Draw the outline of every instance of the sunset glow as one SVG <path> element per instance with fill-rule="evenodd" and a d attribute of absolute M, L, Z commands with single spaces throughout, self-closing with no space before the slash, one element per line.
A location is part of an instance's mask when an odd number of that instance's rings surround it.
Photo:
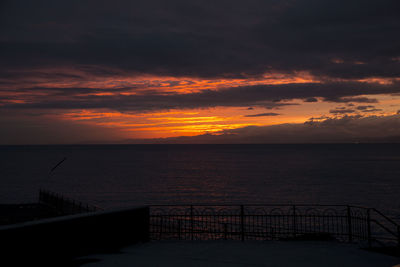
<path fill-rule="evenodd" d="M 102 7 L 90 8 L 93 17 L 76 14 L 76 20 L 68 20 L 70 13 L 44 5 L 42 9 L 20 18 L 18 8 L 12 4 L 4 6 L 3 21 L 17 28 L 3 27 L 1 36 L 0 122 L 8 126 L 2 132 L 3 143 L 73 143 L 77 142 L 144 143 L 157 139 L 189 136 L 237 134 L 254 129 L 265 130 L 267 136 L 270 126 L 314 123 L 360 121 L 377 118 L 398 118 L 400 108 L 400 67 L 397 34 L 389 32 L 398 24 L 398 16 L 387 10 L 386 14 L 391 20 L 377 16 L 371 25 L 368 17 L 349 16 L 334 2 L 324 5 L 314 2 L 315 8 L 305 9 L 305 3 L 297 0 L 289 3 L 249 3 L 243 6 L 234 2 L 229 13 L 222 4 L 215 4 L 215 10 L 208 7 L 197 13 L 200 8 L 189 3 L 181 4 L 186 8 L 178 9 L 159 3 L 155 5 L 143 3 L 142 9 L 130 7 L 123 11 L 110 6 L 104 11 Z M 345 26 L 332 18 L 325 21 L 324 16 L 331 16 L 331 10 L 349 24 Z M 165 12 L 159 12 L 157 6 L 164 6 Z M 193 14 L 189 16 L 181 10 L 190 10 Z M 368 4 L 370 10 L 381 10 Z"/>

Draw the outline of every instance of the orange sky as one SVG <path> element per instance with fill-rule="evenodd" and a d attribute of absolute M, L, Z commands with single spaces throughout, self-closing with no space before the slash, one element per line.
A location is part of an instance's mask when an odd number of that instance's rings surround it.
<path fill-rule="evenodd" d="M 113 0 L 110 4 L 93 1 L 58 1 L 44 0 L 39 5 L 35 1 L 21 0 L 16 3 L 8 1 L 1 5 L 0 50 L 0 125 L 7 125 L 0 130 L 0 143 L 11 144 L 66 143 L 139 143 L 203 139 L 222 140 L 231 133 L 241 135 L 254 129 L 269 131 L 273 128 L 286 128 L 311 125 L 308 120 L 318 121 L 322 124 L 337 121 L 378 119 L 382 123 L 394 116 L 400 118 L 400 62 L 398 30 L 400 23 L 397 1 L 364 1 L 360 13 L 358 0 L 347 0 L 345 9 L 340 1 L 229 1 L 229 8 L 224 1 L 213 1 L 207 4 L 194 1 L 139 1 Z M 203 135 L 195 138 L 172 138 L 168 140 L 130 140 Z M 351 131 L 344 131 L 342 140 L 349 140 Z M 334 140 L 336 130 L 332 129 L 327 141 Z M 364 129 L 353 136 L 364 135 Z M 297 135 L 289 140 L 296 141 Z"/>
<path fill-rule="evenodd" d="M 392 95 L 376 95 L 370 96 L 362 95 L 358 97 L 372 97 L 377 99 L 377 103 L 370 104 L 356 103 L 339 103 L 323 101 L 319 98 L 317 102 L 305 102 L 299 99 L 283 102 L 289 105 L 271 109 L 267 109 L 260 107 L 222 107 L 187 109 L 179 109 L 149 112 L 121 112 L 113 110 L 101 109 L 69 110 L 53 116 L 59 119 L 99 126 L 117 131 L 126 138 L 161 138 L 179 136 L 191 136 L 208 133 L 217 134 L 223 130 L 239 128 L 250 126 L 263 126 L 288 123 L 302 123 L 312 118 L 342 117 L 346 114 L 330 112 L 336 109 L 355 109 L 350 115 L 370 116 L 375 115 L 393 115 L 400 109 L 400 96 Z M 183 78 L 145 76 L 128 79 L 118 79 L 107 81 L 92 81 L 83 85 L 87 87 L 100 85 L 104 88 L 118 85 L 149 85 L 144 88 L 134 89 L 120 94 L 126 95 L 133 94 L 143 94 L 150 90 L 163 93 L 185 94 L 205 90 L 217 90 L 228 87 L 237 86 L 263 84 L 312 83 L 321 82 L 306 73 L 297 73 L 291 76 L 280 74 L 266 76 L 262 79 L 225 79 L 207 80 Z M 390 83 L 390 81 L 382 79 L 371 79 L 364 82 Z M 61 83 L 68 87 L 78 85 L 73 82 Z M 365 110 L 358 110 L 356 106 L 371 106 Z M 109 95 L 114 93 L 107 92 L 103 93 L 99 92 L 95 95 Z M 46 84 L 47 87 L 56 86 L 53 84 Z M 252 116 L 257 114 L 265 114 L 265 116 Z"/>
<path fill-rule="evenodd" d="M 59 120 L 68 121 L 79 124 L 95 126 L 101 129 L 110 129 L 127 139 L 160 138 L 182 136 L 193 136 L 207 133 L 218 134 L 222 131 L 250 126 L 263 126 L 290 123 L 303 123 L 311 118 L 330 118 L 351 115 L 367 116 L 376 115 L 393 115 L 400 109 L 400 95 L 361 95 L 360 97 L 372 98 L 376 99 L 376 103 L 339 103 L 326 101 L 320 98 L 308 103 L 301 99 L 293 99 L 289 101 L 282 100 L 278 102 L 285 105 L 269 108 L 257 106 L 246 106 L 238 107 L 220 106 L 204 108 L 192 108 L 150 111 L 120 111 L 113 109 L 102 108 L 82 109 L 59 109 L 55 112 L 49 112 L 43 116 Z M 211 90 L 216 91 L 239 86 L 314 83 L 324 83 L 326 78 L 316 78 L 306 72 L 296 72 L 291 74 L 285 74 L 277 73 L 255 78 L 229 79 L 214 79 L 159 77 L 148 75 L 141 75 L 133 77 L 114 77 L 102 78 L 98 76 L 77 80 L 72 78 L 58 79 L 43 79 L 35 77 L 25 81 L 25 85 L 29 90 L 18 90 L 10 91 L 8 100 L 3 101 L 3 105 L 10 103 L 18 104 L 33 103 L 44 98 L 61 101 L 76 98 L 92 96 L 115 96 L 144 95 L 153 92 L 162 95 L 176 94 L 181 95 Z M 69 94 L 54 94 L 54 88 L 88 88 L 99 89 L 94 91 Z M 390 84 L 394 79 L 372 78 L 354 81 L 368 83 Z M 49 73 L 63 70 L 42 70 Z M 42 88 L 36 91 L 29 89 L 29 85 L 33 88 Z M 24 81 L 20 81 L 17 86 L 21 87 Z M 75 70 L 76 75 L 84 75 Z M 3 92 L 2 96 L 7 96 L 7 92 Z M 341 113 L 344 109 L 350 113 Z M 120 87 L 125 90 L 119 91 Z"/>

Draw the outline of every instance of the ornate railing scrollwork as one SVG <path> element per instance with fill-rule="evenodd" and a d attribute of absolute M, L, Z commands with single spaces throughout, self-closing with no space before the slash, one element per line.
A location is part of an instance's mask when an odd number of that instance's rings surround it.
<path fill-rule="evenodd" d="M 348 242 L 368 242 L 369 247 L 374 243 L 371 241 L 390 240 L 396 242 L 400 238 L 395 234 L 396 230 L 387 230 L 393 235 L 388 237 L 382 232 L 375 230 L 374 226 L 381 225 L 380 230 L 385 229 L 385 224 L 375 219 L 370 213 L 371 209 L 360 207 L 338 205 L 334 206 L 322 205 L 228 205 L 170 205 L 150 206 L 150 231 L 152 239 L 206 240 L 215 239 L 250 240 L 299 239 L 315 239 L 328 238 Z M 399 227 L 393 221 L 394 227 Z"/>

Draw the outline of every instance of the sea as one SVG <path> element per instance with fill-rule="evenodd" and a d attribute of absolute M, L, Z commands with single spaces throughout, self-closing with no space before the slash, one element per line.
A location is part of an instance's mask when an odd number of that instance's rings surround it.
<path fill-rule="evenodd" d="M 39 189 L 46 189 L 80 201 L 96 205 L 106 209 L 152 204 L 248 204 L 314 204 L 355 205 L 373 207 L 396 219 L 400 219 L 400 144 L 354 144 L 242 145 L 163 145 L 57 145 L 35 146 L 0 146 L 0 203 L 29 203 L 37 201 Z M 64 161 L 51 171 L 63 159 Z"/>

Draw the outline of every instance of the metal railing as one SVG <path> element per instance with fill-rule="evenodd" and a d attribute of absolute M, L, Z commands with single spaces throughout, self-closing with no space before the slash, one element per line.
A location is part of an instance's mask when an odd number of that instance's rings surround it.
<path fill-rule="evenodd" d="M 381 245 L 390 246 L 400 246 L 400 228 L 398 224 L 375 209 L 344 205 L 207 205 L 159 205 L 150 207 L 150 238 L 154 240 L 174 239 L 183 240 L 204 240 L 219 239 L 246 240 L 305 239 L 323 239 L 330 238 L 346 242 L 357 242 L 369 247 Z"/>
<path fill-rule="evenodd" d="M 60 215 L 69 215 L 82 213 L 93 212 L 98 211 L 103 209 L 96 206 L 81 202 L 64 196 L 56 193 L 41 189 L 40 188 L 39 195 L 39 203 L 51 207 Z"/>

